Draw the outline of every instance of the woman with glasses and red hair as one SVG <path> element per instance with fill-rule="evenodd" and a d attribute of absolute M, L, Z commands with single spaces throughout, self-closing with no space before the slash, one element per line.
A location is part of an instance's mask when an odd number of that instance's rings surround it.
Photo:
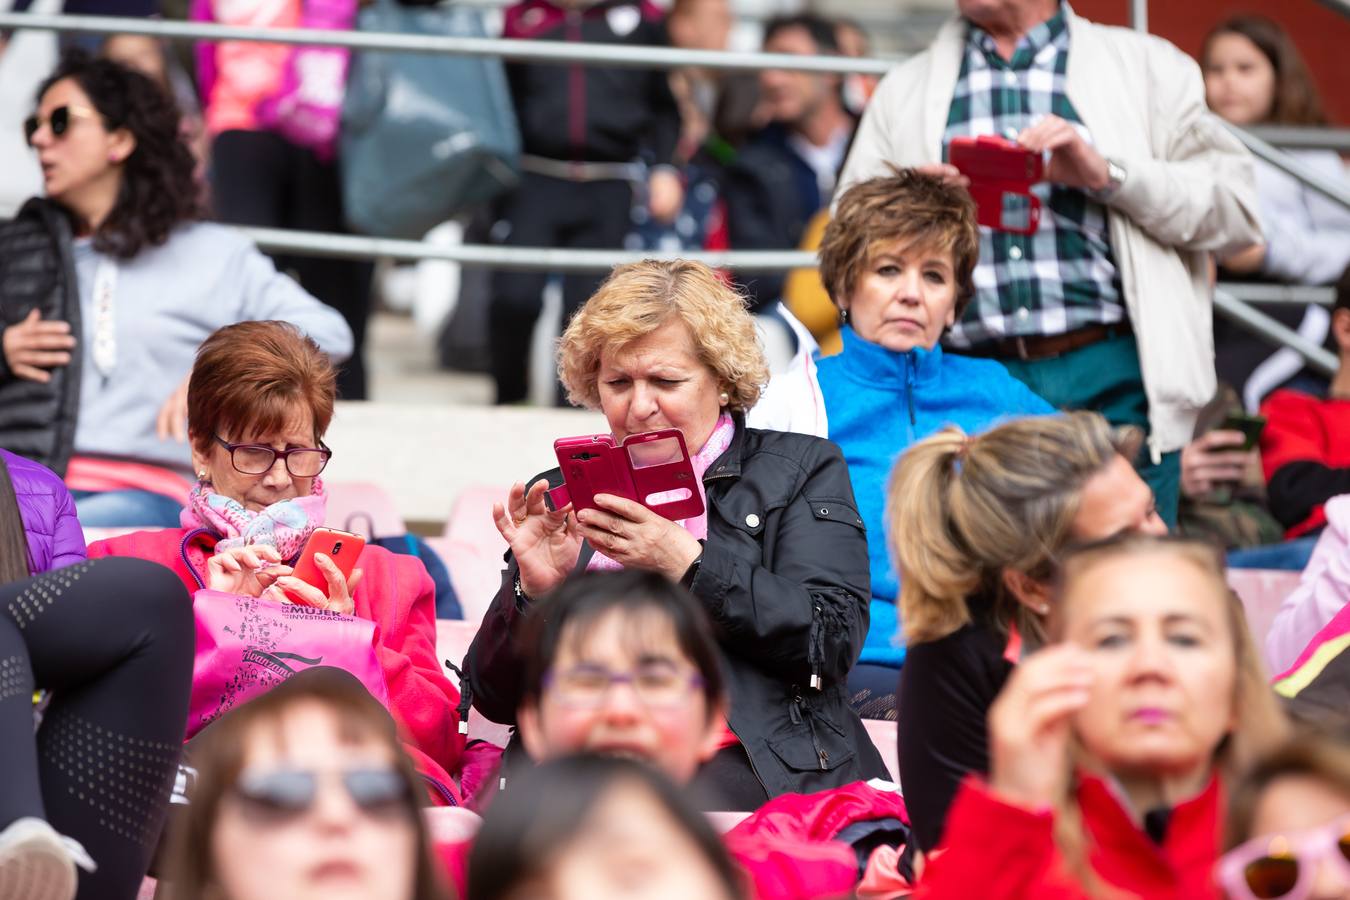
<path fill-rule="evenodd" d="M 246 320 L 283 320 L 295 324 L 335 358 L 345 358 L 352 350 L 352 334 L 340 315 L 311 296 L 260 253 L 248 238 L 229 228 L 202 221 L 194 160 L 179 131 L 180 116 L 171 98 L 147 76 L 112 61 L 72 53 L 44 81 L 23 132 L 43 172 L 45 198 L 31 199 L 14 220 L 0 223 L 0 445 L 55 469 L 73 493 L 83 526 L 173 526 L 186 493 L 191 461 L 184 428 L 186 381 L 198 345 L 219 327 Z"/>
<path fill-rule="evenodd" d="M 418 559 L 366 545 L 348 578 L 327 555 L 314 560 L 327 585 L 320 589 L 295 577 L 291 569 L 312 532 L 324 522 L 326 493 L 320 476 L 332 453 L 321 441 L 333 414 L 336 373 L 326 354 L 288 322 L 243 322 L 220 329 L 201 345 L 188 387 L 189 438 L 197 481 L 181 514 L 181 528 L 138 532 L 97 542 L 89 547 L 89 556 L 135 556 L 162 563 L 175 571 L 190 591 L 211 590 L 323 609 L 375 622 L 378 626 L 376 652 L 388 693 L 389 709 L 400 725 L 410 754 L 445 799 L 458 802 L 457 789 L 447 773 L 455 771 L 463 745 L 456 712 L 459 694 L 445 676 L 435 654 L 434 585 Z"/>

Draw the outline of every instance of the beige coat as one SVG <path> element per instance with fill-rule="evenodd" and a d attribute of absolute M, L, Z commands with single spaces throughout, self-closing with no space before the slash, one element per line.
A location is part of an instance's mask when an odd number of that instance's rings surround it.
<path fill-rule="evenodd" d="M 1252 160 L 1242 144 L 1206 109 L 1198 65 L 1173 45 L 1155 36 L 1093 23 L 1067 12 L 1070 43 L 1066 91 L 1101 154 L 1122 164 L 1129 177 L 1108 204 L 1111 239 L 1131 323 L 1139 339 L 1141 367 L 1150 408 L 1150 448 L 1155 458 L 1189 442 L 1198 410 L 1215 394 L 1209 257 L 1261 241 Z M 886 173 L 886 162 L 905 167 L 939 161 L 948 113 L 965 46 L 966 23 L 955 18 L 943 27 L 930 48 L 895 68 L 883 79 L 865 114 L 840 180 L 839 192 L 853 182 Z"/>

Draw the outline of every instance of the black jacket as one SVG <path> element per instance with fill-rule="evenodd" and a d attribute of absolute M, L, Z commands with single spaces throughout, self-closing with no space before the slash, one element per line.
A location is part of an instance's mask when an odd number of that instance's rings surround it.
<path fill-rule="evenodd" d="M 733 443 L 703 476 L 708 502 L 708 537 L 692 589 L 708 611 L 720 644 L 730 692 L 729 725 L 746 749 L 754 771 L 771 798 L 789 792 L 811 792 L 873 777 L 888 778 L 886 767 L 849 702 L 845 685 L 868 630 L 870 586 L 866 538 L 842 452 L 832 443 L 812 436 L 746 428 L 739 418 Z M 513 593 L 517 567 L 508 551 L 502 586 L 487 612 L 463 663 L 474 706 L 490 720 L 513 725 L 523 690 L 516 634 L 527 608 Z M 562 481 L 557 469 L 542 475 L 554 486 Z"/>
<path fill-rule="evenodd" d="M 36 198 L 28 200 L 15 218 L 0 222 L 0 329 L 19 323 L 36 307 L 44 320 L 65 320 L 78 341 L 81 337 L 80 300 L 71 247 L 71 230 L 68 217 L 60 207 L 46 199 Z M 51 379 L 46 385 L 14 376 L 0 351 L 0 447 L 38 462 L 64 476 L 73 448 L 81 386 L 82 350 L 77 346 L 68 365 L 50 369 Z"/>
<path fill-rule="evenodd" d="M 596 65 L 511 62 L 505 66 L 525 153 L 561 160 L 587 162 L 626 162 L 640 158 L 652 165 L 671 164 L 680 130 L 679 112 L 664 70 L 602 67 Z M 507 9 L 503 36 L 509 38 L 634 45 L 661 45 L 666 42 L 659 9 L 644 0 L 604 0 L 581 8 L 567 9 L 549 0 L 526 0 Z"/>

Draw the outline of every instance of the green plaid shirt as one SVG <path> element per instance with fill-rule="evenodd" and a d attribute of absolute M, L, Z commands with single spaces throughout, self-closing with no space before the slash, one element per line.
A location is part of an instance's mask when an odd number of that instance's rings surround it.
<path fill-rule="evenodd" d="M 1002 337 L 1056 335 L 1094 324 L 1118 322 L 1125 317 L 1119 277 L 1110 244 L 1106 210 L 1081 190 L 1042 182 L 1031 189 L 1043 204 L 1039 228 L 1032 236 L 980 228 L 980 257 L 974 275 L 976 293 L 963 318 L 951 330 L 947 341 L 956 348 L 974 347 Z M 1065 81 L 1070 41 L 1062 4 L 1055 16 L 1023 35 L 1010 62 L 999 56 L 992 36 L 971 24 L 959 76 L 953 96 L 943 142 L 944 159 L 952 137 L 996 134 L 1011 138 L 1049 113 L 1073 123 L 1090 143 L 1091 139 L 1066 94 Z"/>

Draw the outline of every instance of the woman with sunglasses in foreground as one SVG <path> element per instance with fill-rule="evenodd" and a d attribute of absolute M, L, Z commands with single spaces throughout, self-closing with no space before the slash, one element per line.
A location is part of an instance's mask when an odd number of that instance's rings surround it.
<path fill-rule="evenodd" d="M 1049 631 L 1053 644 L 1018 664 L 989 713 L 991 763 L 989 779 L 968 778 L 953 804 L 941 842 L 929 858 L 917 895 L 921 898 L 1076 898 L 1121 896 L 1194 900 L 1219 896 L 1213 872 L 1220 851 L 1223 793 L 1246 766 L 1281 740 L 1287 727 L 1253 648 L 1239 601 L 1227 587 L 1218 551 L 1206 544 L 1134 534 L 1089 546 L 1065 558 L 1057 602 L 1050 607 Z"/>
<path fill-rule="evenodd" d="M 1327 736 L 1303 732 L 1259 762 L 1233 790 L 1228 817 L 1228 851 L 1219 863 L 1218 876 L 1229 900 L 1339 900 L 1350 895 L 1350 747 Z"/>
<path fill-rule="evenodd" d="M 332 453 L 321 441 L 333 414 L 336 372 L 318 346 L 285 322 L 245 322 L 220 329 L 202 344 L 188 388 L 191 449 L 198 479 L 178 529 L 140 531 L 91 544 L 89 557 L 134 556 L 162 563 L 175 571 L 190 591 L 207 589 L 324 609 L 376 622 L 379 627 L 376 651 L 387 689 L 390 710 L 407 735 L 409 754 L 444 799 L 457 803 L 457 789 L 447 773 L 456 771 L 463 743 L 455 710 L 460 696 L 445 676 L 435 654 L 434 585 L 419 560 L 371 545 L 364 548 L 349 579 L 326 554 L 314 558 L 327 583 L 323 590 L 294 577 L 290 568 L 314 529 L 324 523 L 326 496 L 320 475 Z"/>
<path fill-rule="evenodd" d="M 354 677 L 332 668 L 314 668 L 298 675 L 221 719 L 204 737 L 193 758 L 199 774 L 187 814 L 170 835 L 169 897 L 179 900 L 444 900 L 420 810 L 418 777 L 400 748 L 393 720 Z"/>
<path fill-rule="evenodd" d="M 201 221 L 193 158 L 179 133 L 179 115 L 170 98 L 148 77 L 112 61 L 71 54 L 44 83 L 24 131 L 42 169 L 46 198 L 30 200 L 15 220 L 0 224 L 0 302 L 3 352 L 0 356 L 0 445 L 51 467 L 66 478 L 85 526 L 174 525 L 187 487 L 189 452 L 185 444 L 186 380 L 198 344 L 219 327 L 239 321 L 274 319 L 293 322 L 334 357 L 346 357 L 353 343 L 343 317 L 308 295 L 235 230 Z"/>

